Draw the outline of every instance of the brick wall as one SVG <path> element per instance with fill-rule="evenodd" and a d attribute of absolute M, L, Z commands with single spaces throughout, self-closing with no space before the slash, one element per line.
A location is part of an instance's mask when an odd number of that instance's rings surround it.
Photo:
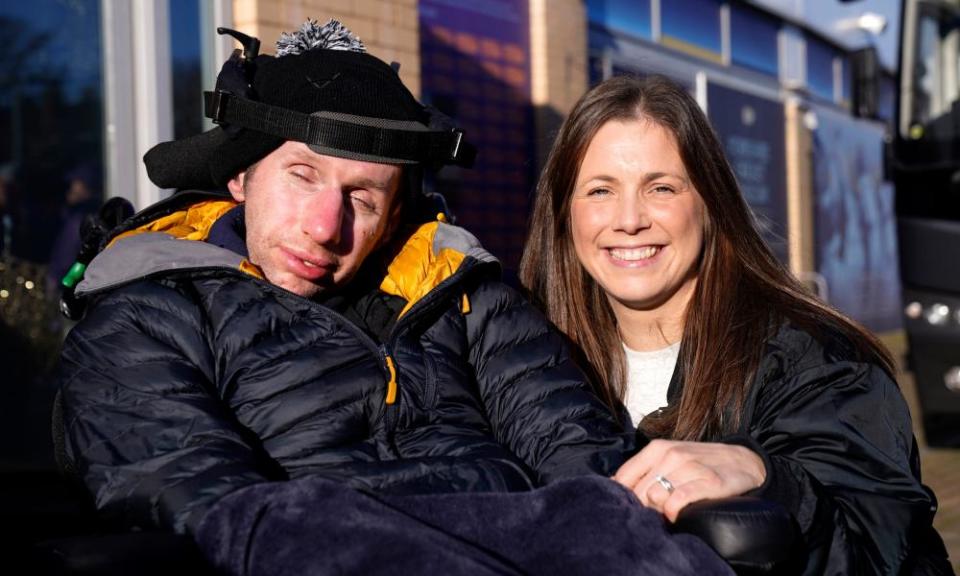
<path fill-rule="evenodd" d="M 416 96 L 420 93 L 420 68 L 417 0 L 233 0 L 234 27 L 244 32 L 261 38 L 263 53 L 272 53 L 274 44 L 282 32 L 295 30 L 308 18 L 324 22 L 331 18 L 339 19 L 362 40 L 370 53 L 387 62 L 396 61 L 401 64 L 400 75 L 404 82 Z"/>
<path fill-rule="evenodd" d="M 530 0 L 531 40 L 531 98 L 535 107 L 537 154 L 540 165 L 544 162 L 560 123 L 588 88 L 587 67 L 587 20 L 584 0 Z"/>

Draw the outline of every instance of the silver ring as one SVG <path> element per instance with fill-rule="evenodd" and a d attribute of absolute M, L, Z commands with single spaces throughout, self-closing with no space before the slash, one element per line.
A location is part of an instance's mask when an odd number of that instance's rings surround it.
<path fill-rule="evenodd" d="M 655 480 L 669 493 L 673 494 L 675 487 L 667 478 L 659 474 L 655 476 Z"/>

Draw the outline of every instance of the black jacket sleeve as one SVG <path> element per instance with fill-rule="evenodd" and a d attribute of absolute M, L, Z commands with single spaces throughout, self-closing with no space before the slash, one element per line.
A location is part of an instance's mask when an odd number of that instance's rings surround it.
<path fill-rule="evenodd" d="M 214 364 L 202 319 L 196 305 L 177 291 L 153 282 L 141 282 L 105 295 L 90 309 L 85 319 L 72 330 L 64 344 L 58 378 L 62 391 L 67 454 L 91 492 L 102 515 L 125 527 L 162 528 L 182 533 L 190 531 L 207 507 L 215 500 L 238 487 L 265 480 L 267 469 L 262 458 L 213 392 Z"/>
<path fill-rule="evenodd" d="M 750 446 L 766 461 L 767 479 L 755 494 L 782 502 L 797 520 L 803 539 L 806 574 L 898 574 L 911 551 L 911 540 L 930 526 L 935 502 L 920 482 L 909 410 L 894 380 L 876 365 L 841 359 L 811 341 L 797 360 L 776 350 L 764 363 L 749 428 Z"/>
<path fill-rule="evenodd" d="M 633 451 L 633 434 L 628 434 L 594 393 L 586 377 L 570 357 L 565 341 L 536 308 L 514 290 L 497 282 L 482 283 L 470 296 L 474 308 L 466 317 L 471 362 L 475 368 L 481 398 L 497 440 L 508 448 L 536 473 L 538 482 L 542 484 L 560 478 L 592 473 L 611 475 Z"/>

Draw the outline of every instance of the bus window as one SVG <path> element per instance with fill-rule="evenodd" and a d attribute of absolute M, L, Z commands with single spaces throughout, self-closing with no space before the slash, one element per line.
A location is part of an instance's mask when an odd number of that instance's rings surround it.
<path fill-rule="evenodd" d="M 903 136 L 910 140 L 930 139 L 935 140 L 953 140 L 958 131 L 950 114 L 958 104 L 960 96 L 960 73 L 958 51 L 960 44 L 960 34 L 957 17 L 946 17 L 942 10 L 920 10 L 918 18 L 909 85 L 909 106 L 905 113 L 908 120 L 905 126 L 906 130 Z"/>

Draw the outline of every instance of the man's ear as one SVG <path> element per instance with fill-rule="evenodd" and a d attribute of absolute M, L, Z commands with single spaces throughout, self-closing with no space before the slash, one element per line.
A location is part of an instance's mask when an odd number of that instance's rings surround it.
<path fill-rule="evenodd" d="M 227 183 L 227 187 L 233 198 L 238 202 L 244 202 L 245 198 L 245 193 L 244 186 L 246 175 L 246 171 L 242 171 L 235 176 Z"/>

